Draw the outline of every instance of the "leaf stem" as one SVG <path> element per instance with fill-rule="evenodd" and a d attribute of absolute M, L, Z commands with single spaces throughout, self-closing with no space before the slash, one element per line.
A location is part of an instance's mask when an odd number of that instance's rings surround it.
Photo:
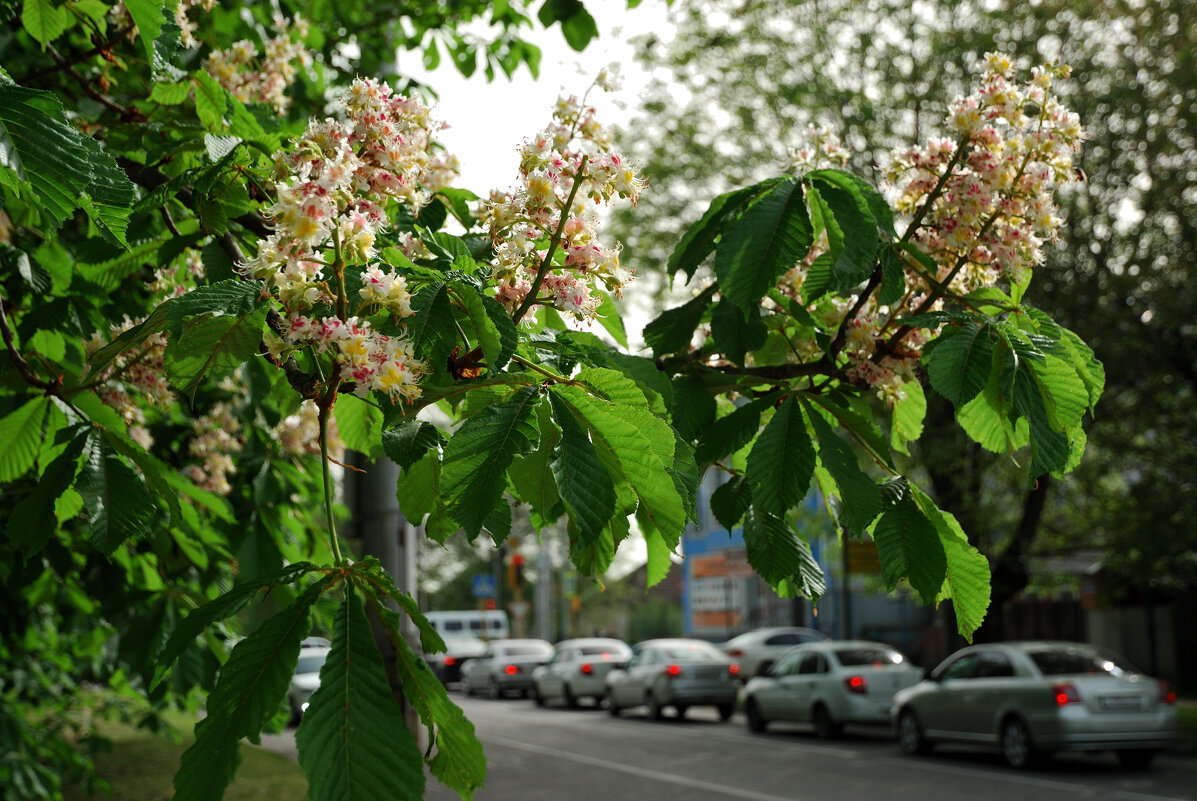
<path fill-rule="evenodd" d="M 337 395 L 338 378 L 334 378 L 324 395 L 318 400 L 322 475 L 324 490 L 324 503 L 331 550 L 335 564 L 342 565 L 343 559 L 336 531 L 333 509 L 333 492 L 329 465 L 331 461 L 328 448 L 328 419 Z"/>

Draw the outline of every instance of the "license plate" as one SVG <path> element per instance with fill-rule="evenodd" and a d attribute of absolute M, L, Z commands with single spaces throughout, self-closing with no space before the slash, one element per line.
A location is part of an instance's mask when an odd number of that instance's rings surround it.
<path fill-rule="evenodd" d="M 1136 695 L 1131 695 L 1127 696 L 1103 696 L 1099 698 L 1099 705 L 1102 709 L 1115 711 L 1124 710 L 1136 710 L 1140 709 L 1142 705 L 1141 698 Z"/>

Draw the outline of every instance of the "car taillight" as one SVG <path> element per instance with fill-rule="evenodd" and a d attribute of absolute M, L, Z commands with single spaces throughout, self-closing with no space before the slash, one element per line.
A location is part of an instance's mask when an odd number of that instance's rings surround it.
<path fill-rule="evenodd" d="M 519 670 L 518 666 L 509 664 L 505 668 L 505 672 L 509 675 L 513 675 L 518 674 Z"/>
<path fill-rule="evenodd" d="M 1055 701 L 1058 707 L 1063 707 L 1071 703 L 1081 703 L 1081 698 L 1079 692 L 1073 684 L 1069 683 L 1053 685 L 1052 689 Z"/>
<path fill-rule="evenodd" d="M 845 679 L 845 685 L 848 692 L 859 694 L 867 694 L 867 684 L 864 676 L 854 675 Z"/>
<path fill-rule="evenodd" d="M 1177 697 L 1176 693 L 1168 682 L 1160 679 L 1157 683 L 1159 692 L 1159 698 L 1160 702 L 1171 705 L 1175 703 Z"/>
<path fill-rule="evenodd" d="M 589 663 L 584 663 L 578 668 L 582 674 L 589 675 L 593 673 L 593 666 Z"/>
<path fill-rule="evenodd" d="M 666 667 L 664 671 L 664 675 L 671 677 L 675 677 L 681 675 L 682 670 L 680 666 L 673 664 Z"/>
<path fill-rule="evenodd" d="M 737 676 L 740 671 L 739 665 L 734 663 L 729 666 L 729 673 L 733 676 Z"/>
<path fill-rule="evenodd" d="M 451 666 L 455 664 L 457 660 L 452 656 L 445 656 L 443 663 L 446 666 Z"/>
<path fill-rule="evenodd" d="M 735 657 L 739 657 L 744 655 L 744 650 L 737 648 L 726 651 L 729 656 Z"/>

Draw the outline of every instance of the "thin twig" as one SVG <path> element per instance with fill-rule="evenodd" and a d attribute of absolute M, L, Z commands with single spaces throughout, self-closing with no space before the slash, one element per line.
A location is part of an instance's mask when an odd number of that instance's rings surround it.
<path fill-rule="evenodd" d="M 49 395 L 60 396 L 63 376 L 59 375 L 53 382 L 48 382 L 35 375 L 22 355 L 16 347 L 12 331 L 9 326 L 5 310 L 5 299 L 0 295 L 0 333 L 10 358 L 17 370 L 28 384 L 43 390 Z"/>

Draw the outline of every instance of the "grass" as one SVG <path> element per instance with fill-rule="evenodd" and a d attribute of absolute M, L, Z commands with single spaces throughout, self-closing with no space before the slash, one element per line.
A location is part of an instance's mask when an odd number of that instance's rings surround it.
<path fill-rule="evenodd" d="M 1177 703 L 1176 707 L 1178 727 L 1178 741 L 1190 747 L 1197 747 L 1197 700 L 1182 700 Z"/>
<path fill-rule="evenodd" d="M 111 748 L 95 755 L 96 774 L 111 785 L 111 792 L 96 790 L 90 796 L 80 787 L 67 787 L 65 793 L 65 801 L 168 801 L 174 796 L 173 777 L 179 765 L 181 753 L 194 741 L 192 730 L 195 719 L 179 715 L 169 721 L 182 736 L 150 733 L 128 725 L 104 721 L 100 725 L 101 733 L 112 742 Z M 242 742 L 241 749 L 242 760 L 235 777 L 224 797 L 225 801 L 303 801 L 307 796 L 307 782 L 298 766 L 284 756 Z"/>

